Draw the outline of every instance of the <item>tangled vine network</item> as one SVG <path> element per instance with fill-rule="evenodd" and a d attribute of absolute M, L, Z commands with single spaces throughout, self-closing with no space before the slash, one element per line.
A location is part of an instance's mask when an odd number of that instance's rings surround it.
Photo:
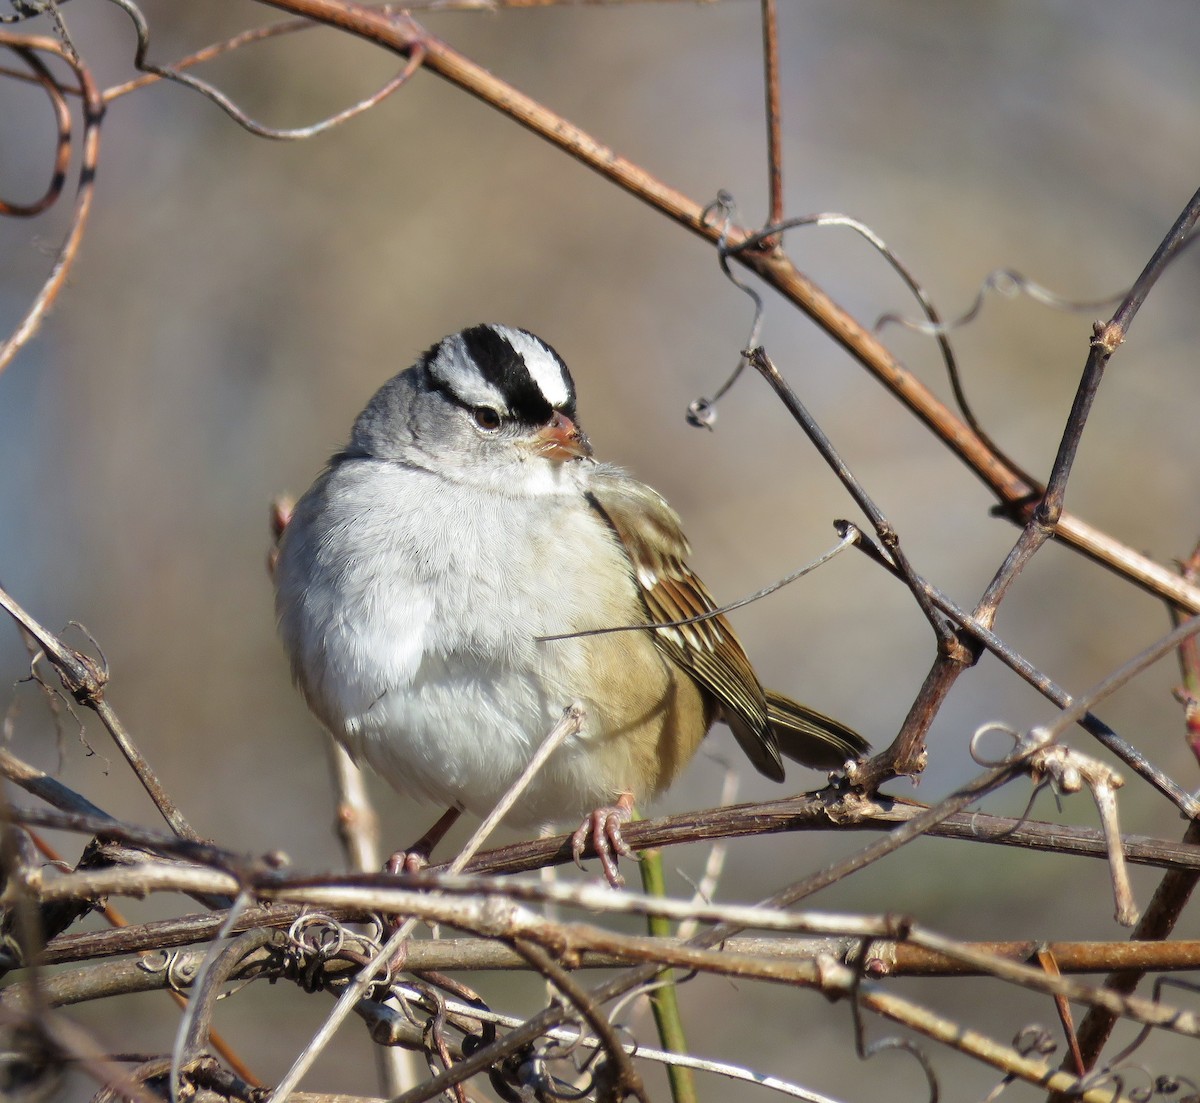
<path fill-rule="evenodd" d="M 995 443 L 969 405 L 950 340 L 979 315 L 986 293 L 1023 294 L 1058 310 L 1076 307 L 1009 269 L 989 276 L 973 308 L 947 324 L 922 284 L 873 229 L 844 214 L 787 217 L 784 208 L 776 0 L 761 0 L 770 212 L 761 228 L 740 225 L 732 195 L 698 203 L 455 50 L 416 21 L 421 12 L 547 6 L 554 0 L 446 0 L 372 6 L 345 0 L 263 0 L 289 18 L 230 36 L 168 64 L 152 63 L 151 23 L 132 0 L 11 0 L 0 31 L 0 82 L 34 88 L 50 105 L 56 133 L 48 184 L 32 202 L 8 199 L 0 157 L 0 216 L 33 221 L 73 203 L 50 269 L 0 346 L 0 373 L 28 348 L 51 310 L 70 311 L 68 285 L 87 237 L 107 115 L 168 81 L 206 98 L 252 136 L 306 140 L 373 109 L 424 70 L 515 122 L 710 246 L 721 271 L 753 300 L 753 320 L 728 384 L 691 405 L 689 420 L 712 429 L 726 390 L 747 369 L 763 378 L 835 475 L 867 525 L 838 521 L 838 553 L 854 549 L 909 592 L 931 630 L 930 665 L 893 740 L 816 792 L 633 823 L 624 838 L 639 853 L 703 840 L 714 848 L 704 883 L 685 899 L 667 895 L 645 862 L 642 893 L 519 876 L 571 861 L 566 835 L 483 850 L 493 816 L 452 863 L 398 876 L 379 874 L 373 814 L 353 766 L 335 761 L 340 824 L 351 873 L 297 873 L 279 854 L 251 855 L 198 834 L 108 700 L 111 671 L 97 640 L 77 649 L 1 588 L 0 605 L 19 628 L 51 707 L 95 714 L 163 818 L 157 829 L 114 814 L 0 746 L 3 896 L 0 1089 L 15 1096 L 53 1090 L 67 1068 L 88 1078 L 98 1099 L 213 1098 L 284 1103 L 351 1013 L 383 1052 L 421 1055 L 419 1063 L 386 1062 L 383 1094 L 407 1102 L 487 1090 L 506 1100 L 655 1098 L 646 1068 L 662 1064 L 672 1099 L 698 1099 L 701 1075 L 808 1100 L 828 1098 L 763 1070 L 701 1057 L 687 1047 L 678 990 L 697 973 L 820 993 L 845 1004 L 859 1059 L 901 1050 L 937 1099 L 947 1093 L 940 1046 L 994 1071 L 993 1099 L 1020 1081 L 1059 1100 L 1200 1099 L 1200 1075 L 1141 1063 L 1144 1042 L 1154 1031 L 1200 1041 L 1200 1017 L 1185 973 L 1200 966 L 1200 942 L 1171 938 L 1200 874 L 1200 801 L 1133 740 L 1100 718 L 1106 701 L 1148 666 L 1174 654 L 1183 672 L 1184 733 L 1200 759 L 1200 548 L 1169 568 L 1066 510 L 1066 490 L 1094 400 L 1146 297 L 1196 233 L 1198 191 L 1092 336 L 1054 460 L 1044 481 L 1028 473 Z M 762 340 L 763 286 L 801 312 L 986 487 L 1017 536 L 974 604 L 961 604 L 923 575 L 891 520 L 811 414 Z M 961 941 L 903 914 L 835 914 L 803 908 L 816 892 L 862 873 L 913 841 L 931 836 L 1107 863 L 1113 914 L 1131 933 L 1128 941 Z M 995 631 L 999 608 L 1033 558 L 1051 540 L 1096 562 L 1169 611 L 1171 628 L 1083 692 L 1060 686 Z M 321 26 L 355 37 L 395 58 L 396 72 L 375 93 L 315 124 L 283 131 L 264 125 L 198 72 L 219 57 Z M 1054 721 L 1024 731 L 985 725 L 971 745 L 977 776 L 929 804 L 887 795 L 881 787 L 927 769 L 929 728 L 952 690 L 986 652 L 1058 709 Z M 847 227 L 865 239 L 914 297 L 919 319 L 889 313 L 873 328 L 852 317 L 790 259 L 791 236 L 815 226 Z M 276 1082 L 267 1084 L 216 1026 L 218 1002 L 266 980 L 329 1003 L 323 1023 Z M 723 840 L 816 830 L 870 833 L 871 841 L 750 905 L 720 900 Z M 960 1017 L 928 1006 L 894 981 L 915 976 L 1001 984 L 1043 1004 L 1054 1029 L 1014 1017 L 1011 1039 L 991 1038 Z M 70 1016 L 74 1004 L 165 990 L 180 1007 L 172 1050 L 147 1054 L 130 1038 L 117 1053 Z M 84 5 L 117 10 L 135 33 L 132 79 L 102 89 L 68 19 Z M 1020 781 L 1092 801 L 1099 829 L 977 810 L 980 799 Z M 538 974 L 551 994 L 536 1014 L 512 1014 L 492 1006 L 453 973 L 488 969 Z M 1121 788 L 1132 779 L 1188 823 L 1179 841 L 1121 832 Z M 933 340 L 949 377 L 952 406 L 891 353 L 881 336 L 898 323 Z M 111 898 L 189 896 L 195 907 L 167 919 L 125 924 Z M 49 828 L 85 838 L 80 858 L 66 863 L 42 837 Z M 654 1006 L 657 1045 L 641 1038 L 631 1009 L 646 999 Z M 1151 866 L 1162 878 L 1149 899 L 1138 899 L 1129 866 Z M 579 721 L 570 711 L 547 738 L 546 753 Z M 1133 1040 L 1112 1051 L 1113 1030 L 1132 1024 Z M 1002 758 L 984 754 L 998 733 L 1008 741 Z M 411 938 L 418 923 L 437 927 L 439 938 Z M 1079 750 L 1063 740 L 1071 732 L 1091 738 Z M 81 924 L 98 912 L 109 927 Z"/>

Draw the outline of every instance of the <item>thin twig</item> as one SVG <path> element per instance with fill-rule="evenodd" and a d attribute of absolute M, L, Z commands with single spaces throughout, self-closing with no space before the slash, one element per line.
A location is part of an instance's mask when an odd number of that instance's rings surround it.
<path fill-rule="evenodd" d="M 73 69 L 83 92 L 83 133 L 81 159 L 76 200 L 68 231 L 49 274 L 21 321 L 7 340 L 0 343 L 0 374 L 36 333 L 55 302 L 73 268 L 89 218 L 94 194 L 94 181 L 99 152 L 100 123 L 104 112 L 104 105 L 89 70 L 63 45 L 54 39 L 16 35 L 0 30 L 0 46 L 9 46 L 29 53 L 35 50 L 57 56 Z"/>
<path fill-rule="evenodd" d="M 1108 323 L 1096 323 L 1087 359 L 1041 500 L 1030 513 L 1018 541 L 989 586 L 975 614 L 985 623 L 991 624 L 1001 598 L 1029 560 L 1056 531 L 1062 516 L 1067 483 L 1091 407 L 1110 358 L 1125 340 L 1130 326 L 1146 297 L 1166 267 L 1187 241 L 1200 217 L 1200 193 L 1198 189 L 1162 240 L 1131 289 Z"/>
<path fill-rule="evenodd" d="M 523 957 L 554 985 L 579 1012 L 584 1021 L 590 1026 L 602 1043 L 606 1052 L 616 1067 L 617 1073 L 613 1089 L 618 1100 L 632 1094 L 643 1103 L 649 1103 L 644 1083 L 610 1024 L 583 989 L 537 943 L 522 939 L 514 939 L 512 944 L 519 954 Z"/>
<path fill-rule="evenodd" d="M 821 937 L 747 936 L 727 939 L 711 960 L 685 955 L 689 968 L 702 968 L 725 975 L 790 982 L 796 977 L 812 976 L 806 970 L 822 957 L 831 957 L 850 966 L 862 959 L 866 974 L 873 977 L 963 978 L 993 975 L 991 966 L 977 963 L 995 957 L 1028 964 L 1044 949 L 1053 955 L 1062 976 L 1126 972 L 1185 972 L 1200 969 L 1200 940 L 1116 941 L 1071 941 L 1007 940 L 959 943 L 973 956 L 967 961 L 907 941 L 885 938 L 871 939 L 864 956 L 862 935 Z M 151 933 L 158 924 L 145 924 L 143 928 L 123 928 L 142 935 L 134 944 L 134 949 L 155 949 L 173 968 L 149 968 L 146 960 L 98 961 L 54 973 L 43 981 L 44 996 L 51 1007 L 171 987 L 176 982 L 191 983 L 205 951 L 183 949 L 169 953 L 170 943 L 157 947 Z M 493 938 L 415 939 L 407 950 L 406 967 L 415 972 L 520 970 L 527 964 L 520 954 Z M 647 959 L 671 961 L 690 941 L 682 938 L 654 938 L 648 942 L 626 943 L 621 934 L 613 934 L 608 946 L 571 947 L 573 969 L 610 969 Z M 233 927 L 234 932 L 262 927 L 264 918 L 274 930 L 286 929 L 299 913 L 299 908 L 280 906 L 241 916 Z M 28 980 L 9 984 L 0 995 L 0 1004 L 27 999 Z M 91 959 L 94 955 L 59 954 L 46 962 Z M 63 950 L 74 936 L 63 936 Z M 786 967 L 801 966 L 793 975 Z"/>
<path fill-rule="evenodd" d="M 1167 873 L 1158 886 L 1140 922 L 1130 937 L 1132 941 L 1164 940 L 1169 937 L 1200 879 L 1200 871 L 1175 867 Z M 1106 1009 L 1095 1007 L 1090 1009 L 1080 1025 L 1075 1038 L 1084 1070 L 1093 1068 L 1119 1018 Z M 1200 653 L 1193 635 L 1181 642 L 1178 650 L 1185 687 L 1200 684 Z M 1112 972 L 1105 980 L 1105 987 L 1124 995 L 1134 992 L 1146 972 L 1139 968 L 1125 968 Z M 1193 819 L 1183 837 L 1185 844 L 1200 844 L 1200 820 Z M 1194 576 L 1200 565 L 1200 545 L 1183 566 L 1184 573 Z M 1193 739 L 1194 711 L 1189 700 L 1185 720 L 1190 742 L 1195 746 Z M 1182 620 L 1172 607 L 1172 622 L 1177 628 Z M 1063 1096 L 1055 1096 L 1051 1103 L 1067 1103 Z"/>
<path fill-rule="evenodd" d="M 964 611 L 942 591 L 919 578 L 934 604 L 979 643 L 1048 699 L 1061 708 L 1069 707 L 1076 700 L 1048 676 L 1008 645 L 973 615 Z M 1078 721 L 1080 726 L 1176 805 L 1184 815 L 1190 818 L 1200 815 L 1200 801 L 1156 766 L 1140 751 L 1120 736 L 1090 711 L 1085 711 Z M 875 562 L 898 576 L 896 568 L 864 537 L 855 544 Z M 838 526 L 849 526 L 849 522 L 838 522 Z"/>
<path fill-rule="evenodd" d="M 945 696 L 961 671 L 975 662 L 976 653 L 960 643 L 956 634 L 937 610 L 929 595 L 927 586 L 918 576 L 900 545 L 899 534 L 843 460 L 832 443 L 779 372 L 762 347 L 744 352 L 746 359 L 767 381 L 870 521 L 896 570 L 908 586 L 933 629 L 938 643 L 938 657 L 933 671 L 922 687 L 893 743 L 868 764 L 857 766 L 852 774 L 853 781 L 870 792 L 894 775 L 917 775 L 924 767 L 925 735 Z"/>
<path fill-rule="evenodd" d="M 1195 757 L 1200 761 L 1200 642 L 1194 637 L 1182 644 L 1179 649 L 1179 660 L 1182 679 L 1182 684 L 1175 694 L 1176 698 L 1184 707 L 1185 730 L 1187 742 Z M 1187 561 L 1181 564 L 1181 573 L 1185 579 L 1193 583 L 1200 579 L 1200 543 L 1193 550 Z M 1167 604 L 1172 623 L 1177 625 L 1184 617 L 1173 604 Z"/>
<path fill-rule="evenodd" d="M 327 747 L 336 803 L 335 816 L 335 829 L 342 846 L 348 868 L 363 872 L 374 871 L 380 868 L 378 817 L 368 793 L 364 775 L 345 750 L 331 738 L 327 738 Z"/>
<path fill-rule="evenodd" d="M 56 203 L 64 187 L 70 161 L 71 143 L 71 115 L 64 92 L 46 65 L 30 47 L 9 46 L 30 67 L 31 77 L 46 93 L 54 112 L 57 126 L 57 141 L 51 178 L 43 195 L 29 203 L 21 204 L 0 199 L 0 215 L 15 217 L 35 217 Z M 4 70 L 2 76 L 19 79 L 26 75 Z"/>
<path fill-rule="evenodd" d="M 1002 1071 L 1036 1086 L 1074 1093 L 1071 1098 L 1087 1103 L 1130 1103 L 1128 1097 L 1110 1088 L 1084 1088 L 1078 1079 L 1061 1071 L 1056 1071 L 1046 1062 L 1023 1054 L 976 1031 L 964 1028 L 953 1020 L 929 1011 L 870 982 L 860 980 L 852 969 L 841 966 L 831 966 L 822 978 L 831 991 L 837 988 L 861 1002 L 862 1006 L 937 1041 L 952 1047 Z"/>
<path fill-rule="evenodd" d="M 364 774 L 341 745 L 329 735 L 325 738 L 336 802 L 335 826 L 349 869 L 362 872 L 371 872 L 380 869 L 379 838 L 379 820 L 369 795 Z M 400 1047 L 380 1046 L 375 1049 L 381 1091 L 389 1098 L 415 1083 L 417 1070 L 411 1052 Z M 280 533 L 286 522 L 282 521 L 279 529 Z"/>
<path fill-rule="evenodd" d="M 240 108 L 231 98 L 209 83 L 185 72 L 187 68 L 225 52 L 275 34 L 282 34 L 305 29 L 303 24 L 293 23 L 237 36 L 192 55 L 175 67 L 163 67 L 147 60 L 150 42 L 149 24 L 133 0 L 109 0 L 126 12 L 134 26 L 137 38 L 134 65 L 146 75 L 175 82 L 195 91 L 221 108 L 239 125 L 255 136 L 280 141 L 302 140 L 314 137 L 341 124 L 374 107 L 405 85 L 422 63 L 422 53 L 419 45 L 412 50 L 400 72 L 374 93 L 349 107 L 311 125 L 290 129 L 275 128 L 259 123 Z M 105 97 L 114 99 L 144 85 L 147 81 L 135 81 L 110 89 Z"/>
<path fill-rule="evenodd" d="M 917 802 L 884 797 L 873 800 L 826 792 L 685 813 L 631 824 L 623 831 L 634 851 L 686 843 L 809 830 L 891 830 L 927 813 L 929 806 Z M 1096 829 L 974 812 L 968 815 L 949 815 L 927 829 L 930 836 L 1095 858 L 1107 858 L 1104 835 Z M 466 867 L 472 873 L 511 874 L 571 862 L 569 834 L 512 844 L 483 853 Z M 142 832 L 122 824 L 119 831 L 136 845 L 147 845 L 233 874 L 247 875 L 262 863 L 217 850 L 172 841 L 168 836 Z M 1200 847 L 1146 836 L 1124 834 L 1121 847 L 1131 863 L 1161 868 L 1200 869 Z M 97 830 L 118 832 L 103 821 L 29 808 L 15 808 L 14 821 L 24 824 L 93 833 Z M 446 866 L 433 866 L 421 874 L 407 877 L 412 884 L 433 883 Z M 330 883 L 338 878 L 293 874 L 290 879 Z"/>
<path fill-rule="evenodd" d="M 22 608 L 4 589 L 0 587 L 0 606 L 35 639 L 53 666 L 68 693 L 79 703 L 91 709 L 97 714 L 172 831 L 183 840 L 200 841 L 200 837 L 189 825 L 142 754 L 138 749 L 104 696 L 108 675 L 104 665 L 68 647 Z"/>
<path fill-rule="evenodd" d="M 753 289 L 732 275 L 725 258 L 737 252 L 755 248 L 767 237 L 778 236 L 787 230 L 807 226 L 849 228 L 870 244 L 900 278 L 921 307 L 926 320 L 921 323 L 909 321 L 892 314 L 885 314 L 876 320 L 874 328 L 878 333 L 888 321 L 894 321 L 933 337 L 941 355 L 956 403 L 963 418 L 985 447 L 1005 466 L 1040 494 L 1041 485 L 1004 450 L 995 441 L 984 429 L 967 399 L 956 357 L 949 339 L 949 331 L 978 314 L 985 290 L 1010 286 L 1018 287 L 1037 301 L 1049 305 L 1060 305 L 1064 302 L 1036 284 L 1007 269 L 990 274 L 978 295 L 975 306 L 965 315 L 951 323 L 944 323 L 929 294 L 911 270 L 881 236 L 861 220 L 840 212 L 821 212 L 787 219 L 766 227 L 744 239 L 738 247 L 718 246 L 722 271 L 756 302 L 756 327 L 763 300 Z M 1111 298 L 1101 301 L 1100 306 L 1117 300 Z M 723 394 L 732 383 L 732 379 L 721 389 Z"/>
<path fill-rule="evenodd" d="M 294 1062 L 273 1093 L 273 1103 L 283 1103 L 332 1038 L 334 1033 L 374 982 L 375 978 L 393 959 L 413 930 L 416 920 L 412 918 L 394 932 L 382 949 L 339 998 L 338 1002 L 318 1031 Z M 458 872 L 465 867 L 486 839 L 515 803 L 548 759 L 564 740 L 580 731 L 585 716 L 580 703 L 573 703 L 543 741 L 520 776 L 512 784 L 451 865 L 451 872 Z"/>
<path fill-rule="evenodd" d="M 763 43 L 763 64 L 766 106 L 768 173 L 768 222 L 772 224 L 781 222 L 784 216 L 783 172 L 782 163 L 782 126 L 781 122 L 778 26 L 776 0 L 761 0 L 761 12 Z M 760 247 L 769 250 L 777 249 L 781 239 L 776 236 L 763 238 Z"/>

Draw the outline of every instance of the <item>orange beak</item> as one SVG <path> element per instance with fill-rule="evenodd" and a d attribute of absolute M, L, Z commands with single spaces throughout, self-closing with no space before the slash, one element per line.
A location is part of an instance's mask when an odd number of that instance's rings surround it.
<path fill-rule="evenodd" d="M 533 449 L 540 455 L 557 462 L 563 462 L 574 459 L 589 458 L 592 454 L 592 448 L 586 436 L 569 417 L 559 411 L 555 411 L 553 418 L 533 436 Z"/>

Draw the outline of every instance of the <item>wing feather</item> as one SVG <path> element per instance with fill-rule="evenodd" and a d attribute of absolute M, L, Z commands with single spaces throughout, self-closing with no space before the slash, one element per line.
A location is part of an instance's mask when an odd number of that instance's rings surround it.
<path fill-rule="evenodd" d="M 632 572 L 639 585 L 651 623 L 667 624 L 715 611 L 717 606 L 708 590 L 685 562 L 690 550 L 676 514 L 657 492 L 610 467 L 599 466 L 591 482 L 592 505 L 604 517 L 630 556 Z M 778 782 L 785 778 L 776 738 L 769 723 L 767 697 L 732 629 L 722 614 L 696 623 L 653 629 L 655 642 L 662 652 L 714 697 L 740 745 L 758 771 Z"/>

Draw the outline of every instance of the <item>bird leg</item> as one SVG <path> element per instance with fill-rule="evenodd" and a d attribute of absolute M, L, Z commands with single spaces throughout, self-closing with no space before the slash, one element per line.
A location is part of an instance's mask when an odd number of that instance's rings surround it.
<path fill-rule="evenodd" d="M 394 852 L 385 863 L 384 872 L 394 875 L 417 873 L 427 867 L 432 850 L 444 837 L 460 816 L 461 810 L 453 807 L 448 809 L 416 842 L 406 849 Z M 408 939 L 392 955 L 388 965 L 389 975 L 395 976 L 404 969 L 408 951 Z M 400 916 L 384 914 L 380 916 L 385 941 L 394 936 L 403 924 Z"/>
<path fill-rule="evenodd" d="M 618 869 L 618 854 L 638 860 L 636 854 L 631 850 L 622 837 L 621 826 L 632 820 L 634 799 L 631 793 L 621 793 L 615 805 L 597 809 L 587 816 L 571 837 L 572 856 L 577 865 L 583 868 L 583 853 L 589 842 L 595 854 L 600 859 L 606 878 L 613 888 L 624 888 L 625 882 Z"/>
<path fill-rule="evenodd" d="M 384 871 L 390 874 L 411 873 L 419 872 L 429 864 L 429 858 L 433 848 L 441 841 L 460 816 L 461 810 L 457 808 L 449 808 L 424 835 L 407 849 L 399 850 L 392 854 L 385 864 Z"/>

